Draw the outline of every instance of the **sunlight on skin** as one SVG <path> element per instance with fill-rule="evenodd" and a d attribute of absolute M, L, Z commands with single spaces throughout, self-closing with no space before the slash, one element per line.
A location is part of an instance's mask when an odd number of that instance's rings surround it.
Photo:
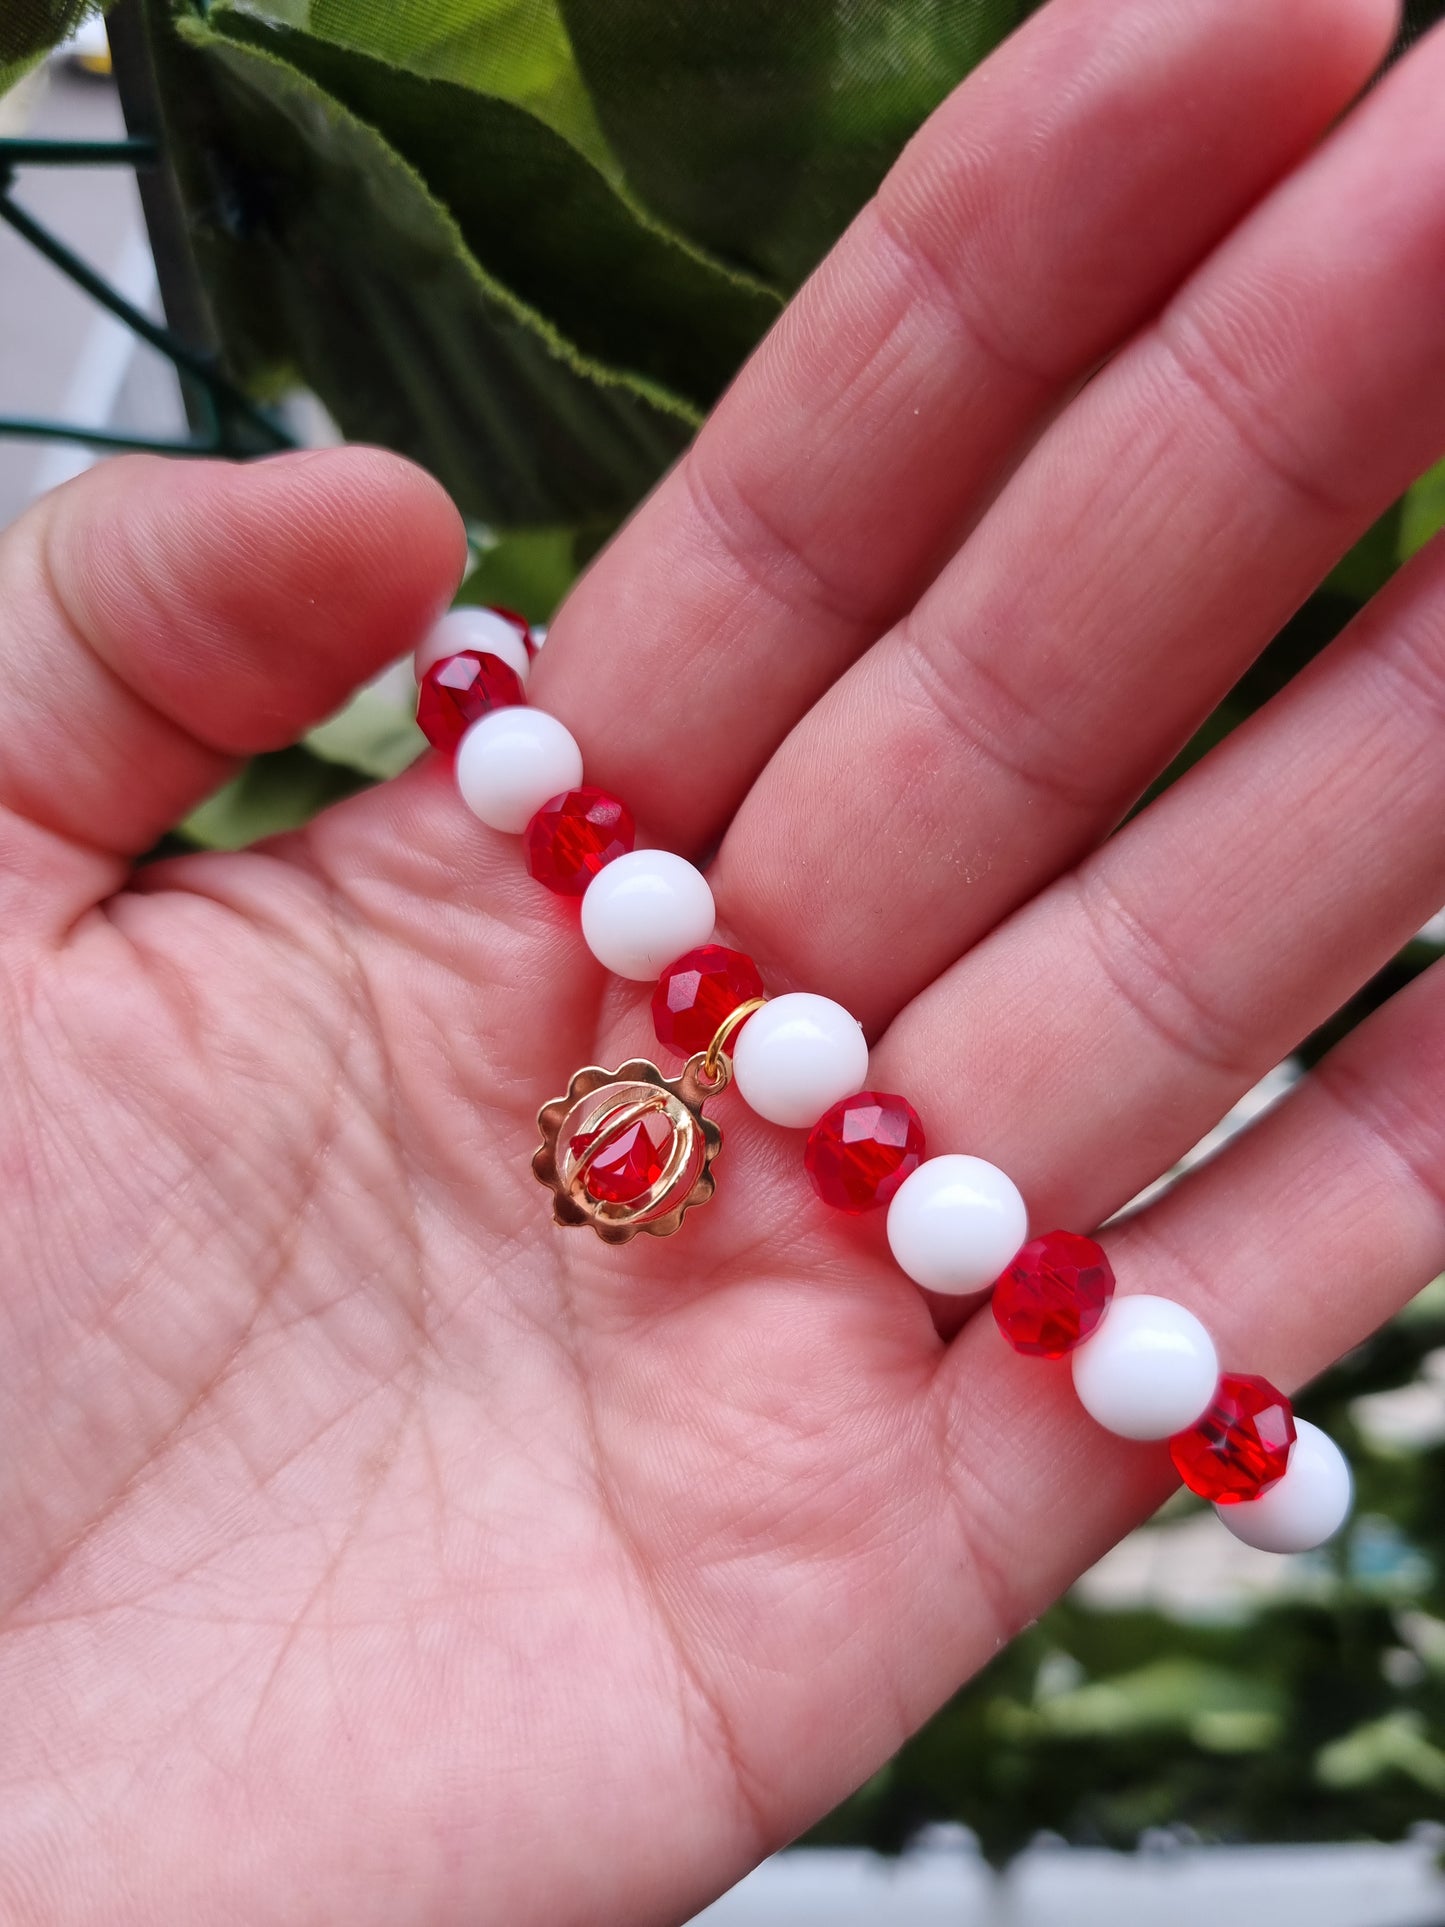
<path fill-rule="evenodd" d="M 50 498 L 0 541 L 0 928 L 3 940 L 0 1269 L 0 1915 L 20 1923 L 248 1922 L 658 1924 L 683 1918 L 832 1804 L 1170 1487 L 1166 1457 L 1090 1428 L 1058 1372 L 1017 1359 L 982 1318 L 947 1346 L 872 1221 L 833 1220 L 806 1192 L 796 1139 L 727 1104 L 718 1198 L 673 1240 L 612 1249 L 553 1229 L 529 1170 L 536 1109 L 577 1067 L 647 1047 L 646 989 L 605 978 L 579 940 L 575 909 L 530 882 L 516 846 L 468 817 L 436 758 L 265 850 L 154 865 L 122 890 L 130 860 L 246 752 L 289 741 L 423 632 L 456 587 L 462 531 L 438 489 L 392 457 L 355 449 L 230 469 L 116 461 Z M 592 777 L 627 796 L 656 841 L 697 848 L 738 816 L 717 869 L 723 918 L 786 982 L 869 999 L 878 1075 L 917 1098 L 929 1124 L 1015 1170 L 1037 1216 L 1090 1225 L 1178 1156 L 1333 998 L 1445 897 L 1445 556 L 1428 551 L 1314 673 L 1097 857 L 1088 848 L 1380 492 L 1445 437 L 1445 372 L 1416 353 L 1439 311 L 1445 137 L 1435 123 L 1445 42 L 1428 40 L 1282 193 L 1332 207 L 1330 243 L 1350 265 L 1372 206 L 1326 190 L 1392 160 L 1392 215 L 1363 276 L 1340 275 L 1338 328 L 1371 340 L 1370 369 L 1342 361 L 1326 422 L 1252 322 L 1253 377 L 1325 464 L 1372 422 L 1350 510 L 1281 513 L 1278 472 L 1177 385 L 1151 445 L 1179 462 L 1114 624 L 1089 519 L 1146 382 L 1147 334 L 1059 415 L 1082 374 L 1140 325 L 1349 103 L 1390 37 L 1377 0 L 1055 0 L 936 120 L 732 393 L 698 447 L 577 589 L 536 669 L 534 695 L 576 727 Z M 1123 1284 L 1191 1301 L 1236 1358 L 1293 1385 L 1360 1337 L 1445 1263 L 1445 984 L 1435 972 L 1352 1037 L 1295 1099 L 1109 1243 Z M 1072 813 L 1043 773 L 895 708 L 899 616 L 957 638 L 939 673 L 999 677 L 987 647 L 1028 640 L 958 618 L 987 572 L 1011 576 L 1038 648 L 1072 560 L 1068 527 L 1110 655 L 1112 786 Z M 1238 488 L 1209 566 L 1252 619 L 1228 640 L 1190 628 L 1175 597 L 1201 491 Z M 1267 203 L 1204 269 L 1222 351 L 1280 241 Z M 832 949 L 778 916 L 777 868 L 809 840 Z M 1015 332 L 1093 257 L 1112 264 L 1088 298 L 1053 303 L 1007 367 L 979 329 L 1013 299 Z M 861 797 L 898 899 L 881 919 L 877 859 L 825 834 Z M 878 731 L 925 751 L 858 760 L 847 711 L 862 688 Z M 1080 925 L 1107 900 L 1155 919 L 1133 951 Z M 1292 888 L 1315 943 L 1250 937 Z M 902 942 L 936 924 L 940 865 L 956 919 L 936 957 Z M 1060 128 L 1043 82 L 1091 52 Z M 929 248 L 924 282 L 895 252 L 910 222 Z M 1062 729 L 1040 681 L 1019 729 Z M 1057 519 L 1028 530 L 1041 476 L 1059 489 Z M 1030 259 L 1003 244 L 1016 207 L 1031 210 Z"/>

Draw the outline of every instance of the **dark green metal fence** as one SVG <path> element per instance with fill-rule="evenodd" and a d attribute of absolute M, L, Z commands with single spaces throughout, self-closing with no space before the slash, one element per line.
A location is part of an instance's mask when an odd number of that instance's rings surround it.
<path fill-rule="evenodd" d="M 190 432 L 178 438 L 119 432 L 102 423 L 80 423 L 20 415 L 0 417 L 0 436 L 80 443 L 107 450 L 144 450 L 184 456 L 245 456 L 294 446 L 288 432 L 228 379 L 204 336 L 204 303 L 189 262 L 177 201 L 162 153 L 145 32 L 134 0 L 122 0 L 109 19 L 116 77 L 129 134 L 124 139 L 95 141 L 0 137 L 0 218 L 89 297 L 173 364 L 180 382 Z M 17 177 L 26 168 L 118 166 L 136 170 L 166 318 L 159 322 L 138 308 L 16 200 Z"/>

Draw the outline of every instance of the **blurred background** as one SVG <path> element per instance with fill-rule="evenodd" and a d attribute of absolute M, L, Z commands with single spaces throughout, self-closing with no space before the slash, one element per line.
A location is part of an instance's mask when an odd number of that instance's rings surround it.
<path fill-rule="evenodd" d="M 120 0 L 106 28 L 77 0 L 6 0 L 0 27 L 0 522 L 117 445 L 244 455 L 353 436 L 403 449 L 438 474 L 464 508 L 473 544 L 464 599 L 505 602 L 544 623 L 573 576 L 676 455 L 740 361 L 933 105 L 1031 9 L 1023 0 Z M 1354 1457 L 1360 1501 L 1348 1534 L 1321 1553 L 1285 1560 L 1249 1551 L 1181 1497 L 1106 1558 L 799 1847 L 771 1862 L 701 1917 L 712 1927 L 897 1922 L 902 1927 L 1217 1922 L 1225 1909 L 1313 1927 L 1445 1927 L 1445 1279 L 1299 1401 Z M 257 762 L 175 831 L 165 847 L 242 844 L 400 768 L 419 751 L 408 668 L 399 665 L 301 744 Z M 1164 783 L 1282 686 L 1445 519 L 1445 463 L 1377 523 L 1229 696 Z M 1445 949 L 1445 913 L 1222 1123 L 1195 1159 L 1261 1114 L 1344 1031 Z M 1401 45 L 1445 9 L 1415 4 Z"/>

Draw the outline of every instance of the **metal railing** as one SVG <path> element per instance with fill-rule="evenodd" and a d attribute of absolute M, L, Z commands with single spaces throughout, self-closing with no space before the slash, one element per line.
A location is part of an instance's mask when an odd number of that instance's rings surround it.
<path fill-rule="evenodd" d="M 115 76 L 129 134 L 118 140 L 52 140 L 22 137 L 0 138 L 0 219 L 102 308 L 174 365 L 180 384 L 190 432 L 182 436 L 131 434 L 97 423 L 80 423 L 20 415 L 0 416 L 0 436 L 77 443 L 108 450 L 142 450 L 184 456 L 244 456 L 294 447 L 294 438 L 225 375 L 207 327 L 203 300 L 190 258 L 179 194 L 162 152 L 153 76 L 138 0 L 120 0 L 109 21 Z M 15 199 L 16 172 L 25 167 L 119 166 L 136 170 L 166 321 L 147 315 Z"/>

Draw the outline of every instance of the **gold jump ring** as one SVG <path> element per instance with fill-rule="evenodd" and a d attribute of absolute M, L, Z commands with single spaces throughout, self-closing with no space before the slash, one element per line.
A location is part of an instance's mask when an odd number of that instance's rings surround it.
<path fill-rule="evenodd" d="M 700 1071 L 708 1083 L 716 1082 L 724 1065 L 727 1047 L 746 1019 L 763 1006 L 767 999 L 760 996 L 742 1003 L 731 1012 L 718 1027 L 704 1055 Z"/>

